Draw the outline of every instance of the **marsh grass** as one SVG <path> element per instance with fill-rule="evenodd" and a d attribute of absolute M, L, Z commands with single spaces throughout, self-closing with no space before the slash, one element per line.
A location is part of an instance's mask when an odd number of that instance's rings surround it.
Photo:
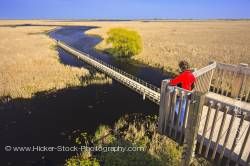
<path fill-rule="evenodd" d="M 130 115 L 126 115 L 121 118 L 111 127 L 106 125 L 102 125 L 98 128 L 93 136 L 86 133 L 82 133 L 76 139 L 82 141 L 75 141 L 80 145 L 86 145 L 92 147 L 96 146 L 101 147 L 143 147 L 145 151 L 135 151 L 131 152 L 127 151 L 123 152 L 119 151 L 114 152 L 108 151 L 99 151 L 91 152 L 88 150 L 84 151 L 81 153 L 66 160 L 65 165 L 70 166 L 81 162 L 83 166 L 87 163 L 94 161 L 101 165 L 107 166 L 112 165 L 129 166 L 127 165 L 136 166 L 143 166 L 147 165 L 158 166 L 178 166 L 180 165 L 182 150 L 182 146 L 178 145 L 175 141 L 165 136 L 161 135 L 157 133 L 157 116 L 147 116 L 139 114 L 134 114 Z M 191 165 L 193 166 L 197 166 L 201 165 L 206 166 L 212 166 L 213 164 L 205 159 L 201 157 L 195 157 Z M 87 155 L 87 159 L 82 157 Z"/>
<path fill-rule="evenodd" d="M 21 26 L 16 28 L 6 27 L 0 27 L 0 92 L 0 96 L 8 96 L 12 98 L 16 98 L 21 97 L 26 98 L 30 98 L 37 92 L 48 90 L 55 90 L 82 85 L 85 86 L 91 84 L 111 83 L 111 79 L 106 78 L 104 74 L 97 73 L 93 75 L 87 69 L 74 67 L 60 63 L 56 45 L 53 40 L 48 37 L 45 32 L 56 27 L 36 26 Z"/>
<path fill-rule="evenodd" d="M 242 62 L 250 64 L 250 34 L 250 20 L 224 21 L 225 20 L 198 21 L 138 21 L 127 21 L 119 22 L 111 21 L 113 22 L 106 21 L 74 22 L 70 21 L 56 22 L 57 21 L 50 22 L 43 20 L 6 20 L 0 21 L 0 25 L 19 28 L 16 25 L 37 25 L 31 28 L 39 29 L 38 25 L 49 25 L 51 30 L 54 28 L 53 25 L 58 26 L 60 25 L 65 26 L 89 26 L 96 27 L 85 32 L 90 35 L 96 35 L 104 40 L 96 46 L 96 49 L 102 51 L 111 47 L 105 41 L 108 37 L 107 33 L 110 28 L 122 27 L 137 31 L 141 35 L 143 44 L 143 52 L 133 57 L 133 58 L 145 64 L 163 69 L 167 71 L 177 72 L 178 64 L 179 61 L 185 59 L 191 63 L 192 67 L 199 68 L 205 66 L 211 61 L 216 61 L 234 64 L 238 64 Z M 49 27 L 45 27 L 43 31 L 49 30 Z M 37 35 L 29 35 L 33 37 Z"/>
<path fill-rule="evenodd" d="M 179 165 L 181 154 L 182 148 L 173 141 L 165 136 L 159 135 L 156 131 L 156 126 L 157 116 L 147 116 L 146 118 L 142 115 L 127 115 L 117 121 L 117 122 L 111 129 L 109 126 L 103 125 L 100 126 L 92 138 L 85 136 L 79 136 L 78 140 L 79 139 L 88 139 L 88 141 L 80 141 L 83 143 L 94 146 L 112 147 L 116 146 L 125 147 L 144 147 L 144 151 L 122 152 L 121 151 L 115 152 L 91 152 L 88 159 L 92 161 L 96 160 L 102 165 L 119 165 L 123 166 L 128 165 Z M 71 165 L 67 163 L 74 163 L 75 160 L 81 160 L 82 153 L 77 156 L 71 158 L 66 161 L 66 165 Z"/>
<path fill-rule="evenodd" d="M 216 61 L 233 64 L 238 64 L 242 62 L 250 64 L 250 36 L 246 34 L 250 34 L 250 21 L 196 21 L 160 22 L 137 22 L 103 23 L 97 23 L 101 28 L 92 29 L 87 32 L 89 34 L 99 34 L 104 40 L 95 47 L 100 50 L 105 50 L 111 47 L 105 41 L 108 37 L 107 33 L 110 28 L 118 27 L 120 26 L 136 30 L 141 34 L 144 45 L 142 53 L 133 57 L 135 59 L 146 64 L 169 71 L 177 73 L 178 63 L 179 61 L 184 59 L 191 63 L 192 67 L 199 68 L 205 66 L 211 61 Z"/>

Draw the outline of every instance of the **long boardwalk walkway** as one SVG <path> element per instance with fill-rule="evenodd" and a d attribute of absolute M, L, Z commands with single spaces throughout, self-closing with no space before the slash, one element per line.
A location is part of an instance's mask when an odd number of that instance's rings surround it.
<path fill-rule="evenodd" d="M 159 104 L 160 100 L 160 89 L 138 78 L 108 64 L 100 60 L 80 51 L 75 49 L 68 45 L 60 41 L 57 42 L 57 43 L 59 47 L 63 48 L 65 50 L 80 59 L 92 66 L 103 72 L 112 78 L 116 80 L 126 86 L 139 93 L 140 94 L 142 94 L 144 99 L 147 98 L 152 101 L 158 104 Z"/>
<path fill-rule="evenodd" d="M 238 136 L 236 144 L 234 148 L 234 156 L 232 156 L 236 161 L 238 155 L 242 156 L 241 159 L 245 163 L 248 159 L 249 151 L 247 150 L 240 152 L 243 144 L 245 144 L 245 149 L 250 149 L 250 140 L 247 135 L 246 142 L 244 143 L 245 137 L 247 133 L 247 128 L 249 128 L 249 121 L 244 120 L 240 127 L 240 132 L 239 129 L 240 121 L 240 117 L 235 117 L 235 121 L 232 127 L 229 126 L 232 115 L 228 114 L 225 117 L 224 128 L 225 129 L 221 131 L 219 130 L 222 123 L 223 114 L 223 110 L 219 110 L 216 117 L 218 118 L 214 119 L 216 109 L 212 108 L 208 118 L 208 105 L 203 105 L 202 116 L 200 123 L 198 134 L 198 143 L 202 139 L 202 144 L 208 147 L 213 149 L 217 141 L 217 151 L 220 152 L 222 148 L 226 135 L 227 131 L 230 128 L 231 131 L 228 136 L 228 142 L 225 148 L 225 156 L 228 156 L 230 150 L 232 146 L 235 142 L 235 135 L 237 134 Z M 126 86 L 140 94 L 143 95 L 143 98 L 147 98 L 155 103 L 160 104 L 160 95 L 161 97 L 160 89 L 146 82 L 127 73 L 104 62 L 85 53 L 75 49 L 68 45 L 60 41 L 57 41 L 58 46 L 90 65 L 96 68 L 122 84 Z M 206 95 L 206 99 L 220 102 L 225 103 L 228 105 L 235 105 L 237 102 L 231 98 L 213 93 L 209 91 Z M 246 111 L 250 111 L 250 104 L 246 102 L 244 106 L 239 106 Z M 207 126 L 205 130 L 204 131 L 204 126 Z M 215 123 L 215 127 L 213 127 L 213 123 Z M 221 138 L 217 138 L 219 134 Z M 207 125 L 205 125 L 207 118 Z"/>

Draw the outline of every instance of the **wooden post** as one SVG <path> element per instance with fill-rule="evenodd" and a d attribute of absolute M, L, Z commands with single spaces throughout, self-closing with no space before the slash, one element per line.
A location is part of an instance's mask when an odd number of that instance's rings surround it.
<path fill-rule="evenodd" d="M 171 136 L 172 132 L 172 131 L 174 128 L 175 120 L 175 116 L 176 102 L 177 97 L 178 93 L 178 90 L 175 88 L 173 92 L 171 104 L 171 115 L 169 119 L 171 124 L 170 123 L 169 131 L 168 135 Z"/>
<path fill-rule="evenodd" d="M 206 119 L 205 124 L 203 130 L 202 137 L 200 142 L 199 151 L 198 149 L 198 154 L 201 154 L 204 141 L 207 130 L 208 125 L 210 117 L 212 107 L 213 107 L 214 102 L 213 101 L 209 101 L 208 108 L 207 116 Z"/>
<path fill-rule="evenodd" d="M 232 155 L 233 154 L 236 147 L 238 143 L 240 135 L 241 129 L 242 131 L 242 126 L 244 122 L 245 116 L 247 114 L 243 113 L 242 114 L 240 120 L 240 122 L 237 130 L 236 135 L 234 139 L 233 144 L 230 151 L 229 156 L 227 159 L 226 165 L 229 165 L 230 163 L 230 162 Z"/>
<path fill-rule="evenodd" d="M 170 122 L 169 124 L 169 119 L 171 112 L 171 95 L 172 91 L 167 85 L 167 88 L 165 96 L 165 120 L 164 133 L 167 133 L 167 128 L 169 128 Z"/>
<path fill-rule="evenodd" d="M 208 90 L 209 92 L 210 90 L 211 84 L 212 82 L 215 69 L 215 68 L 211 70 L 211 74 L 209 79 Z M 215 63 L 217 62 L 213 61 L 209 63 L 210 65 L 214 63 L 217 64 Z"/>
<path fill-rule="evenodd" d="M 184 145 L 182 157 L 181 166 L 188 166 L 192 162 L 192 158 L 193 158 L 196 145 L 197 141 L 197 135 L 200 124 L 200 121 L 204 103 L 205 99 L 205 95 L 198 92 L 195 92 L 192 96 L 192 98 L 190 106 L 189 114 L 187 122 L 187 127 L 185 131 Z"/>
<path fill-rule="evenodd" d="M 168 91 L 167 85 L 168 85 L 169 80 L 163 80 L 161 86 L 161 92 L 160 101 L 159 116 L 158 127 L 158 131 L 160 134 L 164 134 L 165 118 L 167 118 L 167 114 L 169 114 L 168 105 L 166 102 L 166 96 L 167 98 L 166 91 Z"/>
<path fill-rule="evenodd" d="M 218 89 L 218 87 L 220 80 L 221 77 L 220 77 L 223 71 L 222 69 L 217 69 L 217 78 L 215 82 L 213 92 L 216 93 L 217 93 Z"/>
<path fill-rule="evenodd" d="M 238 110 L 234 109 L 231 118 L 228 128 L 225 138 L 222 149 L 220 153 L 219 159 L 218 160 L 217 165 L 221 165 L 221 162 L 223 158 L 224 154 L 228 141 L 232 128 L 235 118 L 236 114 L 236 111 Z"/>
<path fill-rule="evenodd" d="M 144 89 L 143 96 L 143 100 L 145 100 L 146 94 L 145 96 L 145 91 Z"/>
<path fill-rule="evenodd" d="M 175 131 L 174 136 L 177 140 L 177 135 L 179 128 L 180 125 L 179 125 L 182 112 L 183 111 L 182 108 L 184 95 L 184 91 L 182 91 L 180 95 L 179 105 L 177 117 L 177 123 L 175 127 Z"/>
<path fill-rule="evenodd" d="M 242 75 L 243 79 L 242 77 L 242 82 L 239 93 L 240 100 L 242 100 L 242 99 L 244 95 L 244 91 L 248 89 L 246 89 L 247 87 L 247 76 L 245 70 L 244 72 L 244 68 L 248 67 L 248 64 L 242 63 L 240 63 L 241 68 L 242 66 L 241 71 Z"/>
<path fill-rule="evenodd" d="M 214 161 L 217 150 L 219 143 L 219 142 L 221 138 L 222 132 L 224 128 L 224 126 L 226 119 L 227 114 L 229 110 L 229 108 L 227 105 L 224 109 L 223 116 L 219 131 L 215 145 L 213 151 L 212 155 L 211 160 Z"/>
<path fill-rule="evenodd" d="M 221 105 L 222 104 L 218 103 L 217 104 L 215 112 L 215 115 L 214 115 L 211 129 L 209 137 L 209 140 L 206 146 L 205 157 L 207 158 L 210 147 L 210 143 L 211 144 L 214 132 L 217 121 L 217 119 L 218 113 L 221 107 Z"/>
<path fill-rule="evenodd" d="M 191 101 L 189 98 L 189 96 L 192 94 L 187 94 L 186 98 L 187 96 L 187 99 L 185 111 L 184 120 L 181 131 L 179 142 L 182 143 L 184 142 L 182 142 L 184 133 L 186 128 L 187 120 L 189 112 L 189 109 Z"/>
<path fill-rule="evenodd" d="M 248 67 L 248 64 L 240 63 L 238 67 L 238 74 L 237 74 L 233 84 L 232 95 L 233 98 L 237 98 L 240 97 L 242 89 L 243 84 L 244 82 L 245 76 L 244 71 L 243 73 L 244 68 Z"/>
<path fill-rule="evenodd" d="M 240 153 L 239 152 L 238 158 L 236 162 L 237 166 L 240 161 L 245 148 L 247 142 L 249 138 L 250 132 L 250 126 L 248 126 L 248 129 L 244 139 L 244 141 L 241 148 Z M 249 162 L 248 164 L 250 164 Z"/>

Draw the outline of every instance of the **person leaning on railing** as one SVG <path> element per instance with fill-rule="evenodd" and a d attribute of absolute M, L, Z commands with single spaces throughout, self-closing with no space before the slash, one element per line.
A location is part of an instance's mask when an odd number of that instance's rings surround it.
<path fill-rule="evenodd" d="M 195 84 L 196 79 L 192 72 L 190 68 L 190 66 L 188 62 L 183 60 L 179 62 L 179 67 L 181 71 L 181 73 L 177 76 L 174 78 L 170 80 L 169 84 L 172 86 L 177 86 L 186 90 L 187 90 L 191 91 L 194 87 L 194 82 Z M 187 95 L 184 95 L 182 102 L 181 114 L 180 119 L 180 123 L 183 124 L 184 119 L 185 111 L 187 100 Z M 175 109 L 176 114 L 178 115 L 179 108 L 180 102 L 180 97 L 177 97 Z"/>

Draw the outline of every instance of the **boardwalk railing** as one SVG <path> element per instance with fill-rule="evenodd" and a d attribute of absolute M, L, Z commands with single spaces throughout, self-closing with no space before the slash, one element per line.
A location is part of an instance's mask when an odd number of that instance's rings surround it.
<path fill-rule="evenodd" d="M 193 73 L 196 78 L 196 81 L 194 91 L 199 91 L 197 92 L 205 93 L 209 91 L 210 89 L 211 84 L 214 72 L 215 68 L 216 69 L 217 64 L 218 63 L 214 62 L 209 65 L 196 71 Z"/>
<path fill-rule="evenodd" d="M 245 66 L 237 66 L 224 64 L 215 62 L 193 73 L 197 79 L 194 91 L 189 91 L 168 85 L 169 80 L 162 80 L 161 90 L 158 88 L 115 67 L 108 64 L 81 51 L 77 50 L 62 42 L 57 42 L 58 46 L 87 63 L 93 66 L 104 73 L 135 91 L 139 93 L 158 104 L 160 104 L 158 130 L 162 134 L 167 135 L 175 140 L 184 146 L 182 162 L 183 166 L 189 165 L 196 149 L 198 154 L 210 159 L 219 162 L 216 164 L 237 164 L 246 165 L 250 164 L 250 139 L 249 135 L 250 131 L 250 125 L 249 80 L 249 69 Z M 231 88 L 226 89 L 227 86 Z"/>
<path fill-rule="evenodd" d="M 138 78 L 119 69 L 96 58 L 91 56 L 86 53 L 79 51 L 63 42 L 59 41 L 58 40 L 57 45 L 73 55 L 94 67 L 99 70 L 121 83 L 135 91 L 143 95 L 143 99 L 147 98 L 152 101 L 158 104 L 159 104 L 160 98 L 160 90 L 159 88 L 144 81 Z"/>
<path fill-rule="evenodd" d="M 223 158 L 225 155 L 224 162 L 228 164 L 231 160 L 238 164 L 243 164 L 249 163 L 250 155 L 249 157 L 250 147 L 250 139 L 249 135 L 250 129 L 249 125 L 250 123 L 250 103 L 244 103 L 240 101 L 209 92 L 206 96 L 205 101 L 202 112 L 200 124 L 198 134 L 198 143 L 199 141 L 198 154 L 199 154 L 214 161 L 216 159 L 217 162 L 221 164 Z"/>
<path fill-rule="evenodd" d="M 169 80 L 164 80 L 163 82 L 162 80 L 161 91 L 161 95 L 159 117 L 158 131 L 162 134 L 165 134 L 169 136 L 174 138 L 177 141 L 181 143 L 183 140 L 183 136 L 185 131 L 189 109 L 191 98 L 192 91 L 187 91 L 177 87 L 169 86 L 168 87 Z M 182 117 L 184 117 L 184 122 L 181 122 Z M 181 108 L 186 107 L 183 109 Z"/>
<path fill-rule="evenodd" d="M 213 76 L 211 84 L 211 91 L 219 94 L 233 98 L 236 98 L 243 101 L 250 102 L 250 95 L 249 97 L 250 89 L 250 69 L 247 64 L 234 65 L 219 63 L 216 65 L 216 69 Z"/>
<path fill-rule="evenodd" d="M 193 73 L 196 76 L 197 80 L 195 87 L 195 91 L 204 92 L 204 93 L 209 91 L 212 92 L 225 96 L 239 100 L 247 102 L 250 102 L 250 69 L 247 64 L 232 65 L 228 64 L 212 62 L 210 65 L 203 68 Z"/>
<path fill-rule="evenodd" d="M 196 149 L 197 153 L 202 156 L 213 161 L 217 161 L 217 164 L 223 164 L 221 165 L 232 163 L 244 165 L 250 164 L 250 139 L 249 135 L 250 129 L 250 103 L 245 102 L 247 91 L 249 83 L 248 74 L 249 68 L 241 67 L 236 71 L 241 79 L 237 79 L 240 83 L 239 91 L 242 101 L 232 98 L 232 96 L 228 97 L 218 92 L 214 93 L 213 88 L 217 86 L 212 83 L 219 79 L 223 82 L 225 77 L 220 78 L 214 75 L 217 70 L 221 70 L 221 66 L 223 65 L 223 70 L 226 70 L 225 65 L 215 62 L 193 73 L 197 79 L 194 91 L 187 91 L 180 88 L 168 85 L 168 80 L 162 80 L 158 130 L 159 132 L 172 138 L 184 146 L 182 165 L 189 165 Z M 234 71 L 237 69 L 230 68 L 230 71 Z M 221 82 L 218 89 L 222 89 Z"/>

